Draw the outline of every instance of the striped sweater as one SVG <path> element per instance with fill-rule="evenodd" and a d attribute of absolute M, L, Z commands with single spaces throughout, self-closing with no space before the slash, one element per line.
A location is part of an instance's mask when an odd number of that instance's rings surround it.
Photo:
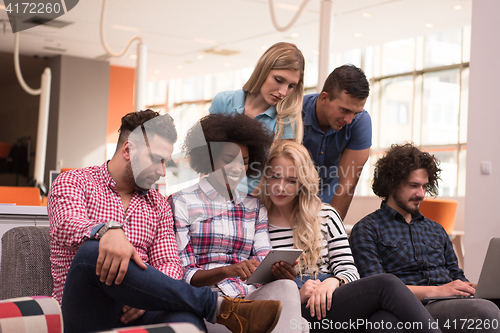
<path fill-rule="evenodd" d="M 321 220 L 322 248 L 318 262 L 319 274 L 330 274 L 343 277 L 349 282 L 359 279 L 359 275 L 353 259 L 346 232 L 340 217 L 333 207 L 327 204 L 323 204 L 323 207 L 320 213 Z M 294 248 L 293 243 L 293 231 L 291 227 L 281 227 L 270 224 L 269 231 L 271 242 L 273 248 Z M 308 270 L 302 272 L 303 275 L 314 275 Z"/>

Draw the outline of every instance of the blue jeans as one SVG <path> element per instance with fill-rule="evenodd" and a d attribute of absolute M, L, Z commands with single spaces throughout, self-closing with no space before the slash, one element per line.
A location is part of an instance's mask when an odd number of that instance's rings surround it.
<path fill-rule="evenodd" d="M 99 241 L 89 240 L 81 245 L 73 260 L 66 279 L 62 302 L 62 309 L 65 332 L 71 333 L 107 330 L 118 327 L 173 322 L 189 322 L 206 331 L 206 327 L 203 320 L 212 321 L 215 315 L 217 303 L 217 293 L 212 291 L 209 287 L 195 288 L 184 281 L 171 278 L 154 268 L 148 265 L 146 270 L 140 268 L 131 260 L 124 279 L 120 285 L 113 284 L 109 286 L 101 282 L 95 272 L 98 253 Z M 124 305 L 146 310 L 145 314 L 127 325 L 123 324 L 120 319 Z"/>
<path fill-rule="evenodd" d="M 301 289 L 307 280 L 311 279 L 314 277 L 307 275 L 303 275 L 301 279 L 300 275 L 297 275 L 295 278 L 295 282 L 297 285 L 299 289 Z M 324 281 L 324 280 L 333 275 L 329 274 L 319 274 L 316 276 L 316 280 Z"/>

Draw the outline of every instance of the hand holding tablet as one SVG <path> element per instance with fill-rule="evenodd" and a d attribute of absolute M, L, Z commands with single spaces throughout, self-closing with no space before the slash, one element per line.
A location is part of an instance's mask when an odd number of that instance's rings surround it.
<path fill-rule="evenodd" d="M 302 249 L 272 249 L 268 254 L 253 273 L 247 280 L 246 283 L 252 284 L 253 283 L 266 283 L 276 280 L 271 270 L 272 265 L 277 262 L 282 261 L 286 262 L 291 265 L 294 263 L 303 251 Z"/>

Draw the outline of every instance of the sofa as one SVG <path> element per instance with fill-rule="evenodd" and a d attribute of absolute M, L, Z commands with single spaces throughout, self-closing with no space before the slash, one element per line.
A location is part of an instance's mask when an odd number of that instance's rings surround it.
<path fill-rule="evenodd" d="M 27 226 L 29 227 L 16 227 L 7 231 L 2 237 L 2 249 L 0 271 L 0 332 L 5 333 L 63 333 L 63 320 L 60 307 L 57 301 L 51 297 L 53 285 L 50 262 L 50 244 L 49 227 Z M 159 333 L 168 332 L 198 333 L 202 332 L 196 326 L 186 323 L 150 325 L 137 327 L 120 328 L 108 332 L 120 333 L 151 332 Z"/>

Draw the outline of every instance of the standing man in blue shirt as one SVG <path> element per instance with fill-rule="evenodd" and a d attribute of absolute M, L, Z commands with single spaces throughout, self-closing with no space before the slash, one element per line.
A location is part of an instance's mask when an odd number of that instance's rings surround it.
<path fill-rule="evenodd" d="M 337 210 L 341 218 L 345 218 L 363 167 L 369 156 L 371 144 L 372 131 L 370 115 L 363 109 L 369 94 L 369 84 L 363 71 L 353 65 L 344 65 L 335 69 L 327 78 L 321 93 L 308 95 L 304 97 L 302 114 L 304 126 L 304 133 L 303 144 L 309 151 L 318 170 L 320 178 L 321 198 L 323 202 L 330 204 Z"/>
<path fill-rule="evenodd" d="M 419 300 L 423 301 L 426 308 L 436 321 L 443 332 L 498 332 L 498 324 L 500 320 L 500 312 L 495 303 L 485 299 L 450 299 L 427 302 L 426 298 L 474 295 L 476 285 L 468 281 L 460 268 L 450 239 L 443 227 L 437 223 L 423 216 L 419 211 L 419 206 L 426 194 L 437 195 L 440 170 L 437 159 L 429 153 L 421 151 L 410 143 L 403 145 L 393 145 L 386 155 L 377 161 L 372 186 L 373 192 L 383 199 L 380 209 L 368 215 L 354 225 L 349 240 L 356 265 L 362 277 L 385 273 L 394 274 L 403 281 Z M 481 328 L 477 325 L 466 325 L 465 323 L 481 323 Z"/>

